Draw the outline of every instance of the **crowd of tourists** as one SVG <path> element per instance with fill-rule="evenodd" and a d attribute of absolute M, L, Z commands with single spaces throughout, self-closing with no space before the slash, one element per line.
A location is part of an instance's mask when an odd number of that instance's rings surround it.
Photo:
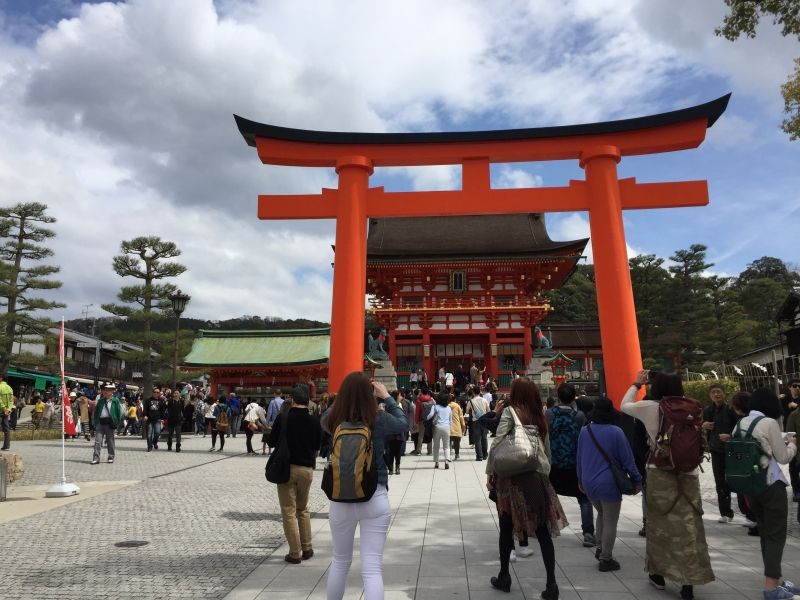
<path fill-rule="evenodd" d="M 697 400 L 685 397 L 679 375 L 640 371 L 621 400 L 621 413 L 605 395 L 592 401 L 579 397 L 571 383 L 558 386 L 556 399 L 544 402 L 535 383 L 524 377 L 515 379 L 507 396 L 468 383 L 461 395 L 445 384 L 439 392 L 425 385 L 389 393 L 384 386 L 356 372 L 346 378 L 335 398 L 326 398 L 325 406 L 310 411 L 308 392 L 297 385 L 292 392 L 288 411 L 271 411 L 276 419 L 259 418 L 277 465 L 284 460 L 292 466 L 283 479 L 277 479 L 284 529 L 290 547 L 285 561 L 295 564 L 314 556 L 307 502 L 316 455 L 330 458 L 323 474 L 323 487 L 331 500 L 329 512 L 334 554 L 327 584 L 328 599 L 341 599 L 352 558 L 355 527 L 359 525 L 365 599 L 383 598 L 382 557 L 391 514 L 386 493 L 392 474 L 399 474 L 404 454 L 432 456 L 433 468 L 447 468 L 460 457 L 462 438 L 466 435 L 477 461 L 486 461 L 486 487 L 498 510 L 500 570 L 489 582 L 495 589 L 511 592 L 510 562 L 534 554 L 528 539 L 536 538 L 544 567 L 545 587 L 540 596 L 546 600 L 560 597 L 555 572 L 556 552 L 552 541 L 568 523 L 559 497 L 575 497 L 580 507 L 583 546 L 594 548 L 599 572 L 612 572 L 623 568 L 613 555 L 623 495 L 641 494 L 642 536 L 646 537 L 645 568 L 652 586 L 663 591 L 668 581 L 680 585 L 680 598 L 694 599 L 694 587 L 715 579 L 705 537 L 699 479 L 701 463 L 710 453 L 718 497 L 721 524 L 733 522 L 732 489 L 739 490 L 737 500 L 749 533 L 761 537 L 765 600 L 798 598 L 799 588 L 783 577 L 782 566 L 788 514 L 787 480 L 779 465 L 787 464 L 798 500 L 795 427 L 800 423 L 800 381 L 791 383 L 785 399 L 766 388 L 737 393 L 727 400 L 723 386 L 712 385 L 705 411 Z M 758 451 L 750 463 L 725 466 L 725 443 L 756 444 Z M 285 452 L 278 455 L 286 428 L 293 432 Z M 375 479 L 369 485 L 364 462 L 368 462 Z M 362 444 L 365 434 L 372 446 Z"/>
<path fill-rule="evenodd" d="M 795 433 L 800 425 L 800 380 L 792 380 L 784 396 L 764 387 L 727 396 L 722 385 L 711 384 L 705 410 L 697 400 L 685 397 L 680 375 L 644 371 L 635 374 L 618 411 L 605 395 L 592 401 L 579 395 L 571 383 L 558 386 L 557 397 L 543 401 L 536 383 L 524 377 L 514 378 L 509 395 L 499 394 L 490 381 L 466 382 L 460 392 L 445 380 L 392 392 L 359 372 L 346 376 L 336 395 L 316 395 L 313 382 L 297 384 L 285 395 L 278 389 L 270 402 L 241 400 L 234 392 L 214 399 L 204 390 L 186 386 L 179 391 L 156 387 L 148 399 L 126 398 L 114 384 L 105 384 L 97 398 L 88 398 L 81 388 L 70 391 L 80 435 L 94 435 L 93 465 L 98 463 L 103 446 L 114 463 L 116 435 L 141 435 L 152 452 L 166 436 L 166 449 L 180 452 L 182 433 L 212 438 L 210 451 L 223 451 L 226 439 L 244 432 L 247 455 L 257 455 L 252 437 L 261 434 L 261 455 L 269 454 L 266 477 L 276 483 L 284 530 L 290 549 L 284 560 L 294 565 L 313 557 L 308 497 L 318 456 L 328 460 L 321 483 L 330 500 L 329 517 L 333 546 L 327 589 L 328 599 L 341 599 L 352 558 L 356 525 L 360 526 L 360 548 L 365 599 L 383 598 L 382 560 L 391 514 L 387 492 L 391 475 L 400 475 L 403 456 L 430 456 L 434 469 L 449 469 L 460 458 L 464 436 L 479 462 L 485 461 L 486 486 L 498 512 L 500 570 L 489 582 L 496 590 L 511 591 L 510 563 L 533 554 L 528 541 L 535 536 L 545 570 L 544 600 L 560 597 L 555 574 L 556 554 L 552 539 L 568 524 L 559 497 L 574 497 L 579 505 L 583 546 L 593 548 L 600 573 L 622 569 L 613 554 L 623 496 L 641 494 L 642 536 L 646 537 L 645 569 L 654 588 L 665 590 L 667 580 L 679 585 L 681 599 L 694 598 L 694 587 L 715 580 L 705 536 L 699 478 L 702 461 L 709 456 L 714 477 L 721 525 L 734 522 L 733 493 L 749 534 L 760 538 L 765 600 L 799 599 L 800 589 L 782 575 L 783 551 L 786 542 L 790 484 L 794 502 L 800 501 L 800 474 Z M 0 401 L 5 429 L 15 401 L 0 377 Z M 788 479 L 779 465 L 788 465 Z"/>

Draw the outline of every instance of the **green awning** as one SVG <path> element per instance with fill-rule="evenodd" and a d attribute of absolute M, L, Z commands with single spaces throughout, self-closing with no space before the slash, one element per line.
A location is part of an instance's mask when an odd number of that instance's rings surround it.
<path fill-rule="evenodd" d="M 34 388 L 40 390 L 45 390 L 47 382 L 56 385 L 59 385 L 61 381 L 60 377 L 46 373 L 37 371 L 19 368 L 12 365 L 9 368 L 7 372 L 7 377 L 15 377 L 21 379 L 26 379 L 34 381 Z"/>
<path fill-rule="evenodd" d="M 330 328 L 318 328 L 316 329 L 255 331 L 251 330 L 233 330 L 229 331 L 211 330 L 201 330 L 183 364 L 190 367 L 272 366 L 284 366 L 327 363 L 329 358 L 330 336 Z"/>

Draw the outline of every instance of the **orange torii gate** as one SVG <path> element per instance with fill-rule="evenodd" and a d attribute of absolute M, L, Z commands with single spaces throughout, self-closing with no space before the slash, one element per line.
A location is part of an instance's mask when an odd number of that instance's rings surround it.
<path fill-rule="evenodd" d="M 364 299 L 366 292 L 366 258 L 367 218 L 377 218 L 577 211 L 588 211 L 593 246 L 599 316 L 608 395 L 618 405 L 641 361 L 639 342 L 621 210 L 706 205 L 709 200 L 706 180 L 640 184 L 634 178 L 618 180 L 616 166 L 622 156 L 642 155 L 696 148 L 704 140 L 706 132 L 726 109 L 730 94 L 711 102 L 686 109 L 639 118 L 580 125 L 493 131 L 418 133 L 358 133 L 299 130 L 258 123 L 234 115 L 240 132 L 264 164 L 335 168 L 339 178 L 338 189 L 322 189 L 321 194 L 299 195 L 259 195 L 258 218 L 263 219 L 336 219 L 329 378 L 329 390 L 336 390 L 347 373 L 363 368 Z M 571 181 L 568 186 L 521 189 L 491 189 L 489 164 L 577 159 L 585 172 L 585 180 Z M 453 191 L 387 192 L 381 187 L 369 188 L 369 178 L 376 166 L 454 165 L 462 165 L 462 189 Z"/>

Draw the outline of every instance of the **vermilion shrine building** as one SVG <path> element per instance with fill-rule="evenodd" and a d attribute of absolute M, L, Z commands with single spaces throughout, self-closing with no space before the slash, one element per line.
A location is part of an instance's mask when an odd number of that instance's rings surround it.
<path fill-rule="evenodd" d="M 406 218 L 371 220 L 367 242 L 367 292 L 374 296 L 371 304 L 376 319 L 389 333 L 388 353 L 398 375 L 398 386 L 406 386 L 412 371 L 423 368 L 432 382 L 439 368 L 444 367 L 452 372 L 461 364 L 467 372 L 474 361 L 504 388 L 510 385 L 513 370 L 526 371 L 531 361 L 534 344 L 531 331 L 551 309 L 543 292 L 557 288 L 565 281 L 582 255 L 588 239 L 555 243 L 549 238 L 542 214 L 525 214 L 436 218 Z"/>

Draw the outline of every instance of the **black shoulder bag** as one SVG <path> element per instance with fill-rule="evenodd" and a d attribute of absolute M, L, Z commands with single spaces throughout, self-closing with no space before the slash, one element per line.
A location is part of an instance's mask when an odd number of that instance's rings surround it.
<path fill-rule="evenodd" d="M 265 471 L 265 477 L 270 483 L 280 484 L 288 482 L 290 477 L 291 458 L 287 440 L 288 418 L 288 414 L 283 414 L 280 418 L 282 419 L 280 437 L 278 445 L 272 452 L 266 464 Z"/>
<path fill-rule="evenodd" d="M 614 480 L 621 494 L 626 495 L 635 495 L 636 485 L 630 474 L 627 471 L 610 460 L 610 458 L 607 454 L 601 447 L 597 441 L 591 429 L 590 423 L 587 427 L 589 434 L 595 446 L 604 458 L 608 464 Z"/>

